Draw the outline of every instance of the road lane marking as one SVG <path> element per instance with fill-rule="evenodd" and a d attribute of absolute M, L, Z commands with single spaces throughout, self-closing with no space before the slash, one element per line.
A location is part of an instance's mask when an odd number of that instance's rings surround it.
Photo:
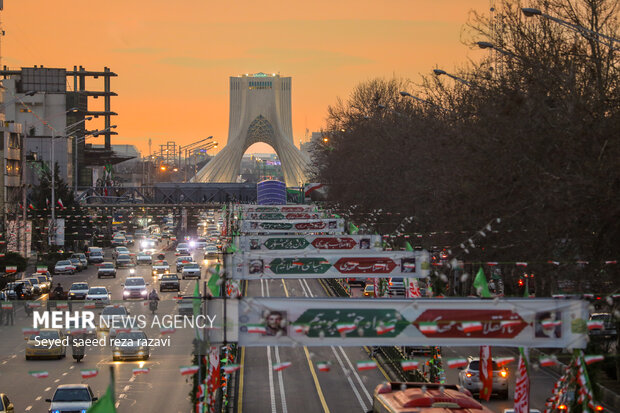
<path fill-rule="evenodd" d="M 347 370 L 344 365 L 334 346 L 330 346 L 341 368 L 345 374 L 346 377 L 355 395 L 363 410 L 366 411 L 368 410 L 361 396 L 353 382 L 350 374 L 347 374 Z"/>
<path fill-rule="evenodd" d="M 290 297 L 289 296 L 288 290 L 284 281 L 284 279 L 280 280 L 282 281 L 282 285 L 284 289 L 286 297 Z"/>
<path fill-rule="evenodd" d="M 127 392 L 131 387 L 130 385 L 126 385 L 123 390 L 125 392 Z"/>
<path fill-rule="evenodd" d="M 282 409 L 283 413 L 288 413 L 287 405 L 286 400 L 284 389 L 283 379 L 282 374 L 282 370 L 278 371 L 279 386 L 281 399 Z M 280 360 L 279 351 L 278 347 L 274 347 L 274 352 L 276 360 L 276 363 L 280 364 Z"/>
<path fill-rule="evenodd" d="M 52 387 L 48 387 L 43 390 L 46 391 L 46 392 L 52 389 L 50 388 Z"/>
<path fill-rule="evenodd" d="M 36 401 L 38 401 L 42 399 L 42 396 L 38 396 L 35 400 Z"/>
<path fill-rule="evenodd" d="M 388 375 L 386 371 L 383 368 L 378 361 L 376 357 L 370 357 L 377 362 L 377 366 L 381 372 L 388 382 L 392 381 L 391 380 Z M 371 354 L 371 350 L 366 346 L 364 346 L 365 351 L 370 355 Z"/>
<path fill-rule="evenodd" d="M 59 379 L 55 379 L 54 382 L 57 383 L 61 380 Z"/>
<path fill-rule="evenodd" d="M 126 398 L 126 394 L 122 393 L 119 395 L 119 399 L 123 399 Z"/>
<path fill-rule="evenodd" d="M 350 359 L 344 350 L 342 346 L 338 346 L 340 350 L 347 362 L 351 370 L 355 376 L 360 386 L 371 404 L 372 405 L 373 398 L 372 397 L 366 388 L 356 368 L 354 368 Z"/>
<path fill-rule="evenodd" d="M 67 372 L 65 372 L 61 375 L 65 376 L 69 373 Z"/>
<path fill-rule="evenodd" d="M 117 401 L 115 404 L 115 407 L 118 408 L 120 404 L 121 403 Z"/>
<path fill-rule="evenodd" d="M 32 405 L 30 405 L 26 407 L 25 411 L 30 411 L 32 409 Z"/>
<path fill-rule="evenodd" d="M 70 369 L 74 369 L 75 366 L 71 366 L 69 369 L 72 370 Z"/>
<path fill-rule="evenodd" d="M 271 355 L 271 347 L 267 345 L 268 369 L 268 375 L 269 379 L 270 393 L 272 413 L 277 413 L 275 396 L 275 392 L 273 380 L 273 373 Z"/>

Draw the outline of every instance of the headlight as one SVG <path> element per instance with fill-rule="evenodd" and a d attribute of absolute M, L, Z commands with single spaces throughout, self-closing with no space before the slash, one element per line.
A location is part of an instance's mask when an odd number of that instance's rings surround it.
<path fill-rule="evenodd" d="M 51 410 L 51 413 L 60 413 L 60 410 Z"/>
<path fill-rule="evenodd" d="M 113 354 L 115 355 L 113 356 L 120 356 L 121 354 L 120 350 L 119 349 L 115 349 Z"/>
<path fill-rule="evenodd" d="M 71 297 L 72 296 L 76 294 L 73 292 L 70 293 Z"/>
<path fill-rule="evenodd" d="M 146 290 L 142 290 L 141 293 L 143 295 L 147 295 L 147 291 Z"/>
<path fill-rule="evenodd" d="M 193 241 L 190 241 L 189 244 L 190 248 L 194 248 L 196 245 L 197 244 Z"/>
<path fill-rule="evenodd" d="M 130 292 L 126 290 L 124 290 L 123 293 L 124 296 L 126 296 L 130 295 Z"/>

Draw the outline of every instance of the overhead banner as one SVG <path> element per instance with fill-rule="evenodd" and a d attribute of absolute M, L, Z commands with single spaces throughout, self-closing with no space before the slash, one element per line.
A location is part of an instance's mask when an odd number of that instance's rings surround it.
<path fill-rule="evenodd" d="M 228 317 L 227 323 L 230 327 L 229 338 L 238 334 L 239 345 L 246 346 L 391 346 L 479 346 L 483 345 L 513 347 L 572 348 L 585 348 L 587 341 L 587 325 L 588 313 L 587 302 L 578 300 L 522 299 L 485 300 L 479 299 L 427 299 L 407 300 L 385 299 L 272 298 L 252 297 L 240 299 L 237 318 Z M 221 336 L 217 328 L 212 333 Z"/>
<path fill-rule="evenodd" d="M 230 256 L 227 268 L 231 268 L 231 275 L 233 279 L 297 278 L 337 278 L 360 277 L 372 278 L 397 277 L 422 278 L 427 276 L 430 265 L 427 261 L 422 261 L 429 256 L 423 251 L 378 251 L 358 250 L 356 251 L 340 251 L 336 254 L 323 251 L 318 251 L 310 253 L 295 254 L 288 251 L 281 253 L 274 252 L 234 254 Z"/>
<path fill-rule="evenodd" d="M 245 234 L 262 233 L 298 233 L 302 234 L 327 233 L 342 234 L 344 231 L 344 219 L 318 219 L 316 220 L 246 220 L 240 221 L 240 232 Z"/>
<path fill-rule="evenodd" d="M 240 211 L 246 213 L 250 212 L 257 213 L 289 213 L 312 212 L 318 212 L 318 209 L 316 205 L 269 205 L 269 206 L 249 204 L 240 204 L 238 206 Z"/>
<path fill-rule="evenodd" d="M 238 238 L 238 246 L 240 250 L 245 252 L 256 251 L 274 252 L 279 251 L 294 251 L 313 252 L 326 250 L 330 252 L 334 251 L 338 252 L 343 250 L 350 251 L 383 251 L 381 235 L 347 235 L 339 236 L 309 235 L 305 236 L 283 235 L 279 236 L 242 236 Z"/>
<path fill-rule="evenodd" d="M 243 212 L 237 217 L 241 220 L 245 219 L 252 220 L 301 220 L 318 219 L 323 218 L 327 215 L 324 213 L 308 211 L 298 211 L 294 212 Z"/>

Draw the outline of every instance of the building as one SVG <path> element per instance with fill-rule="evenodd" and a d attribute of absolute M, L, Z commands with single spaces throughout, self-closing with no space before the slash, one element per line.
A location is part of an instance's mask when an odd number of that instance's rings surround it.
<path fill-rule="evenodd" d="M 309 159 L 313 159 L 313 152 L 316 145 L 321 143 L 323 139 L 324 133 L 322 132 L 312 132 L 310 141 L 301 143 L 300 146 L 300 151 L 306 155 Z"/>
<path fill-rule="evenodd" d="M 92 186 L 93 172 L 108 164 L 114 164 L 126 159 L 117 158 L 111 148 L 111 135 L 116 135 L 111 124 L 111 117 L 117 114 L 111 110 L 111 97 L 116 95 L 110 88 L 110 79 L 117 75 L 106 68 L 102 71 L 88 71 L 81 67 L 74 67 L 72 71 L 60 68 L 31 67 L 17 70 L 0 69 L 0 75 L 4 77 L 3 84 L 4 111 L 7 121 L 23 124 L 26 137 L 26 156 L 35 156 L 40 161 L 51 167 L 52 161 L 59 166 L 61 178 L 73 187 L 78 180 L 79 186 Z M 85 141 L 92 135 L 103 136 L 106 142 L 102 148 L 94 148 Z M 88 130 L 88 117 L 95 118 L 103 117 L 104 127 L 100 130 Z M 100 79 L 103 83 L 103 90 L 86 90 L 86 79 Z M 89 98 L 103 98 L 104 111 L 88 109 Z M 37 182 L 37 174 L 29 170 L 26 178 L 29 183 Z M 72 91 L 67 89 L 67 84 L 72 84 Z"/>
<path fill-rule="evenodd" d="M 273 74 L 259 73 L 230 78 L 230 101 L 228 141 L 226 147 L 198 172 L 193 180 L 199 182 L 234 182 L 239 178 L 241 160 L 246 150 L 254 143 L 263 142 L 272 146 L 281 162 L 283 177 L 287 186 L 298 186 L 305 182 L 308 160 L 293 143 L 291 109 L 291 78 Z"/>

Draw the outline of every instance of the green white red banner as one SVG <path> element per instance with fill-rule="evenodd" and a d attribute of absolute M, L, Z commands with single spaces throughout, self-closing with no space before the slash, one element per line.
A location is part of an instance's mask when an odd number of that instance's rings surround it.
<path fill-rule="evenodd" d="M 310 234 L 323 233 L 340 234 L 344 234 L 344 219 L 332 219 L 291 220 L 247 220 L 239 221 L 240 225 L 240 232 L 243 234 L 267 234 L 271 233 Z"/>
<path fill-rule="evenodd" d="M 242 236 L 238 238 L 238 247 L 240 251 L 247 252 L 275 252 L 279 251 L 304 252 L 334 252 L 336 253 L 346 251 L 355 252 L 360 250 L 367 251 L 383 251 L 382 240 L 379 235 L 286 235 L 261 236 Z"/>

